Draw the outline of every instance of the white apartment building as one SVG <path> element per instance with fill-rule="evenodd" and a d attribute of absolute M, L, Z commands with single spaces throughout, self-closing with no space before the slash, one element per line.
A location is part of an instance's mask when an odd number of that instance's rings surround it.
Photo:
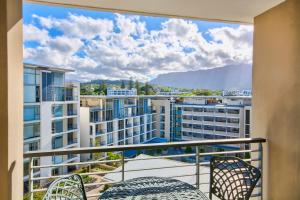
<path fill-rule="evenodd" d="M 131 96 L 129 97 L 124 95 L 122 96 L 81 96 L 80 101 L 81 106 L 80 111 L 81 143 L 81 147 L 105 146 L 116 145 L 138 144 L 147 142 L 156 137 L 155 132 L 155 127 L 154 125 L 155 121 L 151 98 L 147 96 Z M 92 159 L 91 155 L 85 155 L 81 158 L 84 160 Z"/>
<path fill-rule="evenodd" d="M 108 88 L 107 91 L 107 96 L 124 96 L 122 95 L 129 96 L 136 96 L 137 94 L 137 90 L 135 88 L 129 89 L 114 89 Z"/>
<path fill-rule="evenodd" d="M 80 128 L 79 113 L 80 109 L 79 98 L 79 84 L 71 83 L 66 83 L 65 78 L 65 74 L 71 71 L 64 69 L 24 64 L 24 152 L 30 151 L 74 148 L 80 147 Z M 79 155 L 70 155 L 66 156 L 43 157 L 34 161 L 40 165 L 47 165 L 64 163 L 77 162 L 80 160 Z M 72 167 L 60 167 L 58 168 L 43 168 L 40 170 L 34 172 L 34 176 L 45 176 L 61 174 L 75 169 Z M 28 160 L 24 159 L 24 180 L 28 180 Z"/>
<path fill-rule="evenodd" d="M 207 97 L 192 97 L 178 98 L 172 102 L 172 129 L 173 127 L 171 138 L 174 140 L 190 140 L 213 139 L 245 138 L 250 136 L 251 101 L 251 97 L 242 97 L 238 96 L 226 97 L 214 97 L 211 96 Z"/>

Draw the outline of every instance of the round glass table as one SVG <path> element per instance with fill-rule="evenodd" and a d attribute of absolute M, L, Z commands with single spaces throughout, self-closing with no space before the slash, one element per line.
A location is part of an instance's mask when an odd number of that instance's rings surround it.
<path fill-rule="evenodd" d="M 121 183 L 116 184 L 107 190 L 101 195 L 99 199 L 104 200 L 114 200 L 118 199 L 131 200 L 210 200 L 201 191 L 197 189 L 193 186 L 187 183 L 177 180 L 168 178 L 154 177 L 142 177 L 140 178 L 136 178 L 125 181 Z"/>

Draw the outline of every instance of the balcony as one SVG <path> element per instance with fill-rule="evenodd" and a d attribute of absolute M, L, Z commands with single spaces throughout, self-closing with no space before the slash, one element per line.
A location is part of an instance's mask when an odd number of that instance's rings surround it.
<path fill-rule="evenodd" d="M 68 145 L 78 144 L 76 143 L 78 143 L 78 139 L 76 138 L 71 138 L 73 139 L 68 139 L 68 143 L 67 141 Z"/>
<path fill-rule="evenodd" d="M 106 185 L 112 185 L 134 178 L 148 176 L 167 177 L 186 182 L 208 195 L 209 192 L 208 187 L 210 179 L 209 174 L 209 161 L 212 156 L 235 156 L 240 158 L 263 171 L 262 164 L 263 143 L 267 140 L 259 138 L 249 139 L 228 139 L 182 142 L 150 144 L 104 147 L 58 150 L 44 152 L 40 151 L 27 153 L 24 154 L 24 158 L 29 158 L 32 167 L 29 167 L 29 194 L 32 198 L 35 192 L 45 192 L 48 186 L 32 187 L 38 181 L 52 181 L 58 178 L 64 177 L 68 174 L 54 176 L 34 177 L 33 170 L 37 170 L 43 168 L 51 168 L 67 166 L 72 166 L 82 168 L 88 164 L 99 167 L 91 168 L 83 173 L 78 173 L 82 176 L 97 177 L 104 177 L 92 182 L 85 183 L 84 185 L 87 191 L 87 195 L 88 199 L 98 197 L 104 192 L 107 187 L 102 187 Z M 62 157 L 72 155 L 92 153 L 107 153 L 111 154 L 110 151 L 122 156 L 114 156 L 114 159 L 104 157 L 100 160 L 93 160 L 86 162 L 66 163 L 62 163 Z M 46 157 L 47 156 L 54 156 L 53 164 L 45 166 L 38 165 L 34 165 L 33 160 L 36 158 Z M 236 148 L 236 149 L 221 150 L 220 148 L 203 148 L 206 147 L 217 146 L 236 145 L 242 147 L 247 144 L 251 144 L 251 149 Z M 133 158 L 126 157 L 126 152 L 138 151 L 146 153 L 155 151 L 160 153 L 154 156 L 141 154 Z M 252 193 L 252 197 L 261 197 L 263 190 L 263 186 L 260 180 Z M 168 152 L 167 149 L 177 149 L 178 151 L 168 154 L 161 152 Z M 100 192 L 94 192 L 97 190 L 87 190 L 91 186 L 98 188 Z M 97 170 L 100 166 L 111 166 L 104 170 Z M 164 149 L 164 151 L 157 151 L 160 149 Z M 183 149 L 190 149 L 189 151 Z"/>
<path fill-rule="evenodd" d="M 77 111 L 75 109 L 73 110 L 74 109 L 70 110 L 68 108 L 67 115 L 69 116 L 73 116 L 77 115 Z"/>
<path fill-rule="evenodd" d="M 105 130 L 96 130 L 96 134 L 97 136 L 105 133 Z"/>
<path fill-rule="evenodd" d="M 73 95 L 67 95 L 65 99 L 67 101 L 77 101 L 78 99 L 78 97 Z"/>
<path fill-rule="evenodd" d="M 75 130 L 78 128 L 77 125 L 78 124 L 68 124 L 68 131 Z"/>

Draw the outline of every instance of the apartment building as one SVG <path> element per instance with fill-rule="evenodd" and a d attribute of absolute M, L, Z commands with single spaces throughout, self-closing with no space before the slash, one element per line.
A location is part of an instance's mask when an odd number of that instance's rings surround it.
<path fill-rule="evenodd" d="M 79 98 L 79 84 L 71 83 L 67 83 L 65 80 L 65 74 L 71 71 L 64 69 L 24 64 L 24 152 L 40 150 L 48 150 L 80 147 L 80 128 L 79 113 L 80 109 Z M 56 164 L 63 163 L 78 162 L 80 158 L 78 155 L 69 155 L 67 156 L 44 157 L 40 159 L 36 159 L 35 162 L 44 165 Z M 46 176 L 60 174 L 73 170 L 73 167 L 62 167 L 60 168 L 44 168 L 39 171 L 34 171 L 34 176 Z M 24 159 L 24 180 L 26 181 L 28 177 L 29 160 Z"/>
<path fill-rule="evenodd" d="M 155 121 L 151 98 L 147 96 L 129 96 L 121 95 L 119 96 L 81 96 L 80 101 L 80 109 L 81 117 L 80 115 L 81 138 L 81 147 L 103 146 L 116 145 L 138 144 L 147 142 L 156 137 L 155 132 L 155 127 L 154 125 Z M 85 160 L 91 159 L 91 155 L 86 155 L 81 158 Z"/>
<path fill-rule="evenodd" d="M 172 131 L 170 137 L 174 140 L 190 140 L 213 139 L 221 139 L 244 138 L 250 136 L 251 101 L 251 97 L 232 96 L 232 97 L 211 96 L 207 97 L 189 97 L 173 99 L 171 102 L 172 107 L 171 114 L 172 115 L 171 122 Z M 229 147 L 236 147 L 234 144 Z M 221 147 L 226 149 L 228 147 Z"/>
<path fill-rule="evenodd" d="M 108 88 L 107 91 L 107 96 L 121 96 L 125 95 L 126 96 L 136 96 L 137 94 L 137 90 L 135 88 L 129 89 L 118 89 Z"/>

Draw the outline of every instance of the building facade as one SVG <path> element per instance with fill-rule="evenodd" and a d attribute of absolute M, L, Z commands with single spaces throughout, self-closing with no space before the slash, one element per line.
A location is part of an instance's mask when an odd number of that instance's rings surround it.
<path fill-rule="evenodd" d="M 172 107 L 171 114 L 171 124 L 172 129 L 169 136 L 174 140 L 192 140 L 215 139 L 222 139 L 245 138 L 250 137 L 251 100 L 251 97 L 241 97 L 235 96 L 233 97 L 187 97 L 174 99 L 171 103 Z M 230 147 L 234 147 L 236 145 L 230 145 Z"/>
<path fill-rule="evenodd" d="M 104 146 L 119 145 L 138 144 L 147 142 L 156 137 L 155 132 L 155 127 L 154 125 L 155 121 L 151 98 L 146 96 L 133 96 L 129 97 L 124 95 L 125 96 L 81 96 L 80 101 L 81 106 L 80 110 L 81 116 L 80 115 L 81 139 L 81 146 L 83 147 Z M 91 155 L 85 155 L 81 158 L 84 160 L 92 159 Z"/>
<path fill-rule="evenodd" d="M 114 89 L 108 88 L 107 91 L 107 96 L 124 96 L 122 95 L 129 96 L 136 96 L 137 94 L 137 90 L 135 88 L 129 89 Z"/>
<path fill-rule="evenodd" d="M 80 128 L 79 113 L 80 109 L 79 98 L 79 84 L 70 83 L 66 83 L 65 79 L 65 75 L 69 70 L 25 64 L 24 67 L 24 152 L 30 151 L 59 149 L 80 147 Z M 36 164 L 43 165 L 59 164 L 62 163 L 78 162 L 80 159 L 79 155 L 70 155 L 66 156 L 45 157 L 35 160 Z M 62 174 L 68 171 L 75 170 L 71 167 L 62 167 L 58 168 L 43 168 L 40 170 L 34 172 L 34 176 L 45 176 Z M 24 180 L 28 180 L 28 174 L 29 160 L 24 159 Z"/>

